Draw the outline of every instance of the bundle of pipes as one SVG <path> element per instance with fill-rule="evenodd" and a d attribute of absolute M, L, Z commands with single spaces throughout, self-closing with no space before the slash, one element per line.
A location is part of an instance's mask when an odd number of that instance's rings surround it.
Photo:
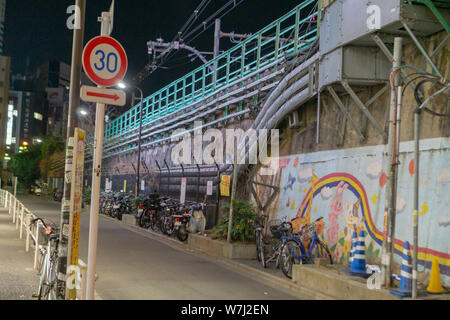
<path fill-rule="evenodd" d="M 275 128 L 286 116 L 311 97 L 311 93 L 308 86 L 309 82 L 309 67 L 319 59 L 319 53 L 317 52 L 312 56 L 308 55 L 303 58 L 303 62 L 283 78 L 267 99 L 251 127 L 256 130 L 265 129 L 269 130 Z M 247 141 L 242 141 L 237 149 L 240 153 L 238 159 L 243 159 L 246 164 L 250 155 L 258 145 L 256 144 L 249 146 Z M 238 174 L 247 166 L 245 164 L 238 164 Z M 221 171 L 226 171 L 232 165 L 226 164 L 222 166 Z M 267 141 L 261 141 L 265 144 L 259 146 L 261 149 L 267 147 Z M 292 80 L 299 77 L 301 78 L 290 84 Z"/>

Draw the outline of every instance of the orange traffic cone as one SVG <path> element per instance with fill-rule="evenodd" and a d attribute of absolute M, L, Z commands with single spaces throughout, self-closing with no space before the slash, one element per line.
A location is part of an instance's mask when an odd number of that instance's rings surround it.
<path fill-rule="evenodd" d="M 426 290 L 430 293 L 443 293 L 447 291 L 442 287 L 441 282 L 440 276 L 439 263 L 437 258 L 434 258 L 432 262 L 432 266 L 431 270 L 430 281 L 428 286 Z"/>

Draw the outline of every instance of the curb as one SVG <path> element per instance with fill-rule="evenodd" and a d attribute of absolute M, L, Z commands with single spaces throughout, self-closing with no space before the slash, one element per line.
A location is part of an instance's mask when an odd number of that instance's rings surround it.
<path fill-rule="evenodd" d="M 334 300 L 333 297 L 302 287 L 290 280 L 284 279 L 257 269 L 238 262 L 233 261 L 217 255 L 214 255 L 185 243 L 179 241 L 162 234 L 157 233 L 153 231 L 126 224 L 116 219 L 101 214 L 105 220 L 119 224 L 124 228 L 128 230 L 165 244 L 175 249 L 191 254 L 211 259 L 215 263 L 219 265 L 224 266 L 235 271 L 240 271 L 242 275 L 270 286 L 276 289 L 283 289 L 287 291 L 298 298 L 305 299 L 305 295 L 311 297 L 311 300 Z"/>

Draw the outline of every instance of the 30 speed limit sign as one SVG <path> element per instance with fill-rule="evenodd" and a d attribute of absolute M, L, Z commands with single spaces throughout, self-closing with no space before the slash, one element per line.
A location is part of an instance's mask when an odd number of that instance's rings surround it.
<path fill-rule="evenodd" d="M 115 85 L 123 79 L 127 70 L 127 57 L 124 49 L 120 43 L 113 38 L 104 36 L 99 36 L 90 40 L 85 47 L 83 53 L 83 67 L 88 77 L 97 85 L 103 87 L 110 87 Z"/>

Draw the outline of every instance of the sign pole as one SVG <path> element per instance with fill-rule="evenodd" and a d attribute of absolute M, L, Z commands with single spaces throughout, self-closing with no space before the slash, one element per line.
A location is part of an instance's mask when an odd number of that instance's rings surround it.
<path fill-rule="evenodd" d="M 82 202 L 82 196 L 84 163 L 85 131 L 75 127 L 73 141 L 73 163 L 71 177 L 71 181 L 72 185 L 70 199 L 70 216 L 69 225 L 70 232 L 68 238 L 68 250 L 67 257 L 68 265 L 73 266 L 78 266 L 79 233 L 80 227 L 80 218 L 82 207 L 81 200 Z M 65 299 L 76 300 L 76 289 L 68 288 L 68 291 L 66 288 Z M 74 271 L 67 271 L 69 277 Z"/>
<path fill-rule="evenodd" d="M 90 223 L 89 236 L 88 259 L 87 282 L 86 300 L 95 300 L 95 285 L 96 259 L 98 232 L 98 223 L 101 175 L 101 167 L 102 159 L 104 126 L 105 104 L 97 103 L 96 106 L 96 114 L 94 146 L 93 168 L 91 200 Z M 106 12 L 102 12 L 101 23 L 101 36 L 109 36 L 112 28 L 111 24 L 112 20 L 110 13 Z"/>

